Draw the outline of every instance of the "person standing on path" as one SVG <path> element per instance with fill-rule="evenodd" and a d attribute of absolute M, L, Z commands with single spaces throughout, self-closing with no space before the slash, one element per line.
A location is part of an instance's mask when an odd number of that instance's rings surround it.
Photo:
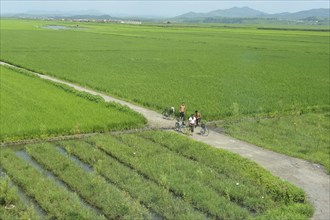
<path fill-rule="evenodd" d="M 179 112 L 181 121 L 185 121 L 185 115 L 186 107 L 184 103 L 182 103 L 179 108 Z"/>
<path fill-rule="evenodd" d="M 201 120 L 201 115 L 196 109 L 195 114 L 196 120 L 195 127 L 199 126 L 199 124 Z"/>
<path fill-rule="evenodd" d="M 192 133 L 194 132 L 195 125 L 196 121 L 196 118 L 194 114 L 193 114 L 189 117 L 188 122 L 189 120 L 189 126 Z"/>

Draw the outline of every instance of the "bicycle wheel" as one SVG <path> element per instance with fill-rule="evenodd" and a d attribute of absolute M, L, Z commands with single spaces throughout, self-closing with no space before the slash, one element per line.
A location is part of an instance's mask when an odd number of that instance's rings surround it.
<path fill-rule="evenodd" d="M 177 121 L 175 124 L 175 130 L 180 132 L 181 130 L 181 126 L 179 122 Z"/>
<path fill-rule="evenodd" d="M 201 135 L 206 136 L 210 135 L 209 134 L 209 131 L 206 127 L 201 130 Z"/>
<path fill-rule="evenodd" d="M 168 113 L 165 109 L 162 113 L 163 117 L 167 118 L 168 117 Z"/>

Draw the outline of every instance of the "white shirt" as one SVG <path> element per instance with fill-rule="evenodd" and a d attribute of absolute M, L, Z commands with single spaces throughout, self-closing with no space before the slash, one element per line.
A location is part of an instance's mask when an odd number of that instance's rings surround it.
<path fill-rule="evenodd" d="M 195 117 L 191 117 L 191 115 L 188 120 L 189 120 L 189 124 L 195 124 L 196 117 L 195 119 Z"/>

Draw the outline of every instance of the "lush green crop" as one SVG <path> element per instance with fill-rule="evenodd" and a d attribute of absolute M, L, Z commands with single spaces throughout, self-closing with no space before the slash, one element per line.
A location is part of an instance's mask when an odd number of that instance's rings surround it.
<path fill-rule="evenodd" d="M 217 172 L 216 178 L 221 180 L 227 186 L 221 188 L 226 188 L 226 194 L 232 200 L 242 204 L 255 212 L 261 212 L 265 209 L 273 206 L 272 201 L 264 199 L 263 203 L 255 201 L 257 200 L 265 194 L 269 195 L 271 200 L 288 204 L 292 202 L 297 202 L 304 201 L 305 199 L 302 191 L 296 191 L 296 189 L 289 184 L 283 182 L 277 185 L 273 183 L 277 181 L 273 177 L 265 172 L 261 172 L 258 166 L 254 163 L 250 161 L 218 149 L 212 148 L 211 147 L 192 140 L 187 139 L 179 135 L 173 134 L 166 132 L 145 132 L 139 135 L 165 148 L 175 152 L 191 160 L 199 162 L 199 163 L 211 168 Z M 244 182 L 244 188 L 241 184 L 240 189 L 227 187 L 229 185 L 235 185 L 235 182 L 223 181 L 224 178 L 228 178 L 237 182 Z M 208 184 L 216 186 L 216 180 L 213 179 L 214 183 L 210 182 L 211 176 L 208 180 Z M 209 171 L 204 171 L 203 176 L 210 176 L 213 174 L 206 173 Z M 290 191 L 291 196 L 287 196 Z"/>
<path fill-rule="evenodd" d="M 1 166 L 12 179 L 45 210 L 50 217 L 65 218 L 70 212 L 66 202 L 75 203 L 75 213 L 85 219 L 90 215 L 98 216 L 77 201 L 77 195 L 85 202 L 96 208 L 108 218 L 149 218 L 151 214 L 154 218 L 177 219 L 246 219 L 250 218 L 265 219 L 306 219 L 312 215 L 313 210 L 306 200 L 304 192 L 294 186 L 275 177 L 254 163 L 237 155 L 202 144 L 171 132 L 150 131 L 140 133 L 116 135 L 99 135 L 77 141 L 66 141 L 50 144 L 39 144 L 26 146 L 25 150 L 38 163 L 55 175 L 77 194 L 72 200 L 67 199 L 67 192 L 41 173 L 36 170 L 28 163 L 15 155 L 14 150 L 4 149 L 1 155 Z M 53 193 L 44 194 L 46 190 Z M 86 168 L 87 163 L 91 168 Z M 36 188 L 34 183 L 39 183 Z"/>
<path fill-rule="evenodd" d="M 239 218 L 243 216 L 255 215 L 267 218 L 273 216 L 285 207 L 288 216 L 299 216 L 299 209 L 305 209 L 309 216 L 312 212 L 310 206 L 306 204 L 305 196 L 303 192 L 295 187 L 276 178 L 256 165 L 233 154 L 212 148 L 208 146 L 190 140 L 171 133 L 157 132 L 149 132 L 136 135 L 122 135 L 117 137 L 117 139 L 107 136 L 93 137 L 88 140 L 88 142 L 103 150 L 122 163 L 141 173 L 157 183 L 161 186 L 166 188 L 178 195 L 198 209 L 203 211 L 214 217 L 225 218 Z"/>
<path fill-rule="evenodd" d="M 138 218 L 149 219 L 150 217 L 147 211 L 138 203 L 130 199 L 126 194 L 107 182 L 105 179 L 94 173 L 89 173 L 85 171 L 67 157 L 63 157 L 55 148 L 55 147 L 49 144 L 42 144 L 27 148 L 27 152 L 37 161 L 45 166 L 49 170 L 58 176 L 89 203 L 98 208 L 104 213 L 107 218 L 112 219 L 123 218 L 134 219 Z"/>
<path fill-rule="evenodd" d="M 141 201 L 146 206 L 153 210 L 159 215 L 164 217 L 167 219 L 206 219 L 206 216 L 195 210 L 187 203 L 177 198 L 169 192 L 167 188 L 160 187 L 156 182 L 145 178 L 137 172 L 121 163 L 115 159 L 109 156 L 100 150 L 83 141 L 70 141 L 60 143 L 64 149 L 90 165 L 99 173 L 110 181 L 114 183 L 123 190 L 127 192 L 135 198 Z"/>
<path fill-rule="evenodd" d="M 34 210 L 32 206 L 28 206 L 22 202 L 17 193 L 17 191 L 12 185 L 9 177 L 1 177 L 0 180 L 0 219 L 6 220 L 6 219 L 10 220 L 29 219 L 39 219 Z"/>
<path fill-rule="evenodd" d="M 116 24 L 79 24 L 87 29 L 55 31 L 40 27 L 53 23 L 42 21 L 1 20 L 1 60 L 29 69 L 70 81 L 158 110 L 171 106 L 177 107 L 184 100 L 190 113 L 198 109 L 206 119 L 218 119 L 233 115 L 236 119 L 228 119 L 222 124 L 230 134 L 290 155 L 302 157 L 329 166 L 329 140 L 326 135 L 329 131 L 329 110 L 329 36 L 328 32 L 265 30 L 257 30 L 253 28 L 172 27 L 142 26 L 128 26 Z M 60 143 L 66 150 L 93 166 L 97 173 L 91 175 L 101 183 L 98 189 L 109 182 L 125 192 L 130 199 L 137 201 L 135 205 L 143 204 L 149 209 L 166 218 L 173 216 L 187 217 L 198 213 L 202 219 L 204 215 L 213 218 L 305 219 L 311 216 L 312 210 L 305 200 L 305 194 L 300 190 L 276 178 L 245 159 L 188 140 L 176 135 L 160 132 L 149 132 L 141 134 L 93 137 L 82 142 L 66 142 Z M 122 128 L 137 127 L 143 124 L 143 119 L 138 115 L 118 111 L 118 107 L 108 107 L 97 98 L 76 92 L 69 88 L 16 73 L 1 67 L 1 140 L 61 134 L 69 134 L 92 131 L 104 131 Z M 73 172 L 60 167 L 63 156 L 53 149 L 54 145 L 39 149 L 31 146 L 31 155 L 62 179 L 81 195 L 109 216 L 123 216 L 122 208 L 114 214 L 102 206 L 104 197 L 94 198 L 92 193 L 79 187 L 89 186 L 69 178 Z M 243 118 L 257 113 L 277 116 L 270 120 L 259 116 Z M 132 189 L 137 182 L 154 193 L 146 193 L 140 188 Z M 278 117 L 293 111 L 302 116 Z M 69 168 L 77 167 L 65 157 L 65 163 Z M 106 169 L 107 165 L 117 170 L 115 174 Z M 81 170 L 79 176 L 91 178 Z M 322 113 L 318 115 L 309 114 L 315 110 Z M 95 153 L 88 155 L 88 146 Z M 184 207 L 182 212 L 174 207 Z M 119 116 L 114 116 L 114 112 L 120 112 Z M 71 25 L 65 22 L 56 24 Z"/>
<path fill-rule="evenodd" d="M 330 139 L 329 135 L 330 125 L 330 117 L 329 113 L 313 113 L 301 114 L 298 112 L 293 112 L 289 114 L 257 115 L 253 117 L 233 118 L 229 118 L 220 123 L 217 124 L 217 126 L 223 127 L 227 133 L 238 138 L 269 149 L 292 156 L 297 157 L 323 165 L 330 173 Z"/>
<path fill-rule="evenodd" d="M 1 76 L 0 80 L 1 86 L 0 119 L 1 117 L 0 132 L 0 140 L 4 141 L 28 138 L 51 136 L 65 134 L 74 134 L 98 131 L 102 132 L 117 129 L 123 129 L 134 128 L 144 125 L 144 120 L 142 116 L 125 108 L 111 104 L 105 104 L 100 97 L 97 97 L 76 91 L 66 86 L 51 83 L 32 76 L 17 72 L 1 66 Z"/>
<path fill-rule="evenodd" d="M 77 196 L 60 187 L 32 167 L 26 162 L 20 158 L 16 157 L 14 152 L 8 149 L 1 149 L 1 157 L 0 164 L 13 181 L 19 185 L 27 194 L 36 200 L 43 210 L 47 212 L 49 218 L 66 219 L 103 219 L 105 218 L 94 213 L 93 213 L 79 202 Z"/>
<path fill-rule="evenodd" d="M 209 119 L 216 119 L 237 113 L 246 114 L 261 112 L 272 112 L 279 109 L 285 111 L 293 108 L 304 109 L 310 106 L 329 106 L 329 49 L 329 37 L 327 32 L 264 30 L 234 28 L 181 27 L 129 26 L 114 24 L 79 24 L 87 29 L 58 31 L 45 29 L 40 27 L 51 23 L 42 21 L 29 21 L 1 20 L 1 60 L 74 82 L 156 109 L 172 106 L 178 107 L 180 102 L 186 102 L 189 113 L 199 109 L 203 116 Z"/>
<path fill-rule="evenodd" d="M 60 31 L 41 28 L 48 24 L 73 25 L 65 22 L 27 21 L 21 20 L 1 20 L 1 55 L 0 59 L 20 66 L 80 84 L 157 110 L 172 106 L 177 107 L 182 101 L 186 102 L 188 114 L 198 109 L 204 119 L 218 119 L 233 115 L 244 117 L 255 113 L 270 114 L 297 111 L 304 113 L 316 108 L 319 112 L 327 112 L 329 108 L 329 32 L 305 31 L 258 30 L 252 27 L 246 28 L 232 28 L 201 26 L 197 27 L 181 26 L 135 26 L 112 24 L 80 23 L 86 29 L 64 30 Z M 291 145 L 284 144 L 293 155 L 319 162 L 328 157 L 328 153 L 313 153 L 317 158 L 306 153 L 294 153 L 297 149 L 290 150 Z M 57 128 L 45 130 L 44 123 L 31 125 L 30 130 L 41 133 L 58 133 Z M 74 122 L 65 128 L 65 133 L 82 130 L 81 125 Z M 94 130 L 112 129 L 113 125 L 108 126 L 93 120 Z M 292 146 L 305 141 L 305 136 L 287 137 L 295 141 Z M 280 138 L 265 137 L 262 132 L 258 132 L 259 139 L 269 139 L 272 143 Z M 0 118 L 18 117 L 10 111 L 3 112 Z M 250 141 L 253 133 L 235 136 Z M 268 128 L 281 131 L 279 124 L 274 123 Z M 12 132 L 21 135 L 20 128 L 15 127 Z M 231 128 L 239 130 L 235 123 L 231 123 Z M 314 150 L 313 144 L 305 147 Z M 8 127 L 17 124 L 10 121 Z M 262 145 L 258 140 L 253 142 Z M 7 131 L 6 126 L 1 132 Z M 309 117 L 302 117 L 303 121 Z M 326 128 L 325 133 L 330 131 Z"/>

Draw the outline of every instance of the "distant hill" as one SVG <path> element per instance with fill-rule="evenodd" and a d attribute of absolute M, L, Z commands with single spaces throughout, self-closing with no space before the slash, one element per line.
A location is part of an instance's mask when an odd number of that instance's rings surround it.
<path fill-rule="evenodd" d="M 222 17 L 230 17 L 228 18 L 235 17 L 258 17 L 266 14 L 266 13 L 247 7 L 233 7 L 233 8 L 222 10 L 221 9 L 219 10 L 212 11 L 205 14 L 209 17 L 215 17 L 213 16 Z"/>
<path fill-rule="evenodd" d="M 127 18 L 135 20 L 142 20 L 150 22 L 176 22 L 199 23 L 214 23 L 237 24 L 253 24 L 263 22 L 275 24 L 281 23 L 285 24 L 330 25 L 330 8 L 313 9 L 292 13 L 286 12 L 274 14 L 270 14 L 247 7 L 232 7 L 234 8 L 214 10 L 206 13 L 189 12 L 172 18 L 149 18 L 141 16 L 137 17 L 132 17 L 128 15 L 114 17 L 95 10 L 73 11 L 29 11 L 25 13 L 15 14 L 4 14 L 0 13 L 0 17 L 11 17 L 41 19 L 59 19 L 63 18 L 70 19 L 95 19 L 99 20 L 110 19 L 116 19 Z"/>
<path fill-rule="evenodd" d="M 113 18 L 109 15 L 103 13 L 96 10 L 83 10 L 79 11 L 66 11 L 68 12 L 60 11 L 29 11 L 25 13 L 9 14 L 1 14 L 2 17 L 9 17 L 30 18 L 60 18 L 81 19 L 109 19 Z"/>
<path fill-rule="evenodd" d="M 322 9 L 313 9 L 309 10 L 301 11 L 294 13 L 285 13 L 273 14 L 267 15 L 270 17 L 280 18 L 293 19 L 304 19 L 310 17 L 329 18 L 330 16 L 330 9 L 324 9 L 320 8 Z"/>
<path fill-rule="evenodd" d="M 174 17 L 179 19 L 190 18 L 195 18 L 224 17 L 234 18 L 235 17 L 256 17 L 266 15 L 266 13 L 247 7 L 232 7 L 234 8 L 226 9 L 222 9 L 211 11 L 207 13 L 200 13 L 190 12 L 176 17 Z"/>
<path fill-rule="evenodd" d="M 207 19 L 216 18 L 271 18 L 292 19 L 304 19 L 310 17 L 329 18 L 330 14 L 330 9 L 313 9 L 304 11 L 300 11 L 295 13 L 287 13 L 289 12 L 274 14 L 270 14 L 260 11 L 247 7 L 234 7 L 229 9 L 223 9 L 207 12 L 209 13 L 201 13 L 191 12 L 178 16 L 174 17 L 173 19 L 181 20 L 198 19 L 209 18 Z"/>

